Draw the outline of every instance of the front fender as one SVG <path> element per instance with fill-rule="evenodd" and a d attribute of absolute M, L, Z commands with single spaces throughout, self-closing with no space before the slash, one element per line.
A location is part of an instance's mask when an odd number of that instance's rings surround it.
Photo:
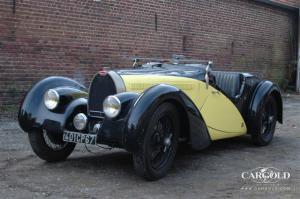
<path fill-rule="evenodd" d="M 84 86 L 75 81 L 68 78 L 60 77 L 50 77 L 40 81 L 31 88 L 26 95 L 20 107 L 18 115 L 18 119 L 20 127 L 26 132 L 30 132 L 34 129 L 51 128 L 48 130 L 57 131 L 61 131 L 65 126 L 65 124 L 72 111 L 79 107 L 85 107 L 86 111 L 87 101 L 84 96 L 87 96 L 86 89 Z M 64 96 L 63 105 L 57 110 L 51 111 L 46 108 L 43 102 L 43 97 L 45 92 L 49 89 L 53 89 L 53 88 L 57 89 Z"/>
<path fill-rule="evenodd" d="M 141 147 L 143 142 L 143 138 L 145 134 L 148 123 L 152 115 L 159 105 L 167 101 L 174 103 L 180 112 L 181 128 L 181 132 L 188 134 L 189 140 L 192 148 L 200 150 L 208 146 L 211 142 L 205 124 L 203 127 L 203 121 L 200 112 L 191 100 L 187 95 L 177 88 L 173 86 L 163 84 L 159 84 L 148 89 L 137 98 L 134 103 L 128 115 L 125 129 L 124 144 L 127 150 L 133 152 L 137 150 Z"/>

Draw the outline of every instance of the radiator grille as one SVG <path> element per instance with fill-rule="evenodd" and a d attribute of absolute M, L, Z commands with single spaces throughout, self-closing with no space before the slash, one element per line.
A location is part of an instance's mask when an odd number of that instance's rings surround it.
<path fill-rule="evenodd" d="M 105 98 L 110 95 L 116 94 L 116 87 L 112 78 L 108 74 L 104 75 L 96 74 L 93 79 L 90 86 L 88 104 L 89 114 L 91 117 L 96 116 L 101 117 L 103 109 L 102 105 Z"/>

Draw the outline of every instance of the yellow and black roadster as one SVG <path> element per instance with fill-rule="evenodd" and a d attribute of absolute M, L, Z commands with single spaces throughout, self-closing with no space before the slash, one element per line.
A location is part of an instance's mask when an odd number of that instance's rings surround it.
<path fill-rule="evenodd" d="M 155 180 L 165 176 L 172 165 L 179 143 L 187 143 L 195 150 L 200 150 L 209 146 L 212 141 L 222 139 L 250 134 L 254 143 L 259 146 L 267 145 L 272 141 L 277 121 L 282 123 L 282 100 L 279 88 L 272 82 L 260 79 L 248 73 L 236 72 L 215 71 L 211 70 L 212 62 L 179 58 L 169 60 L 161 59 L 144 59 L 134 58 L 134 69 L 126 70 L 108 71 L 102 70 L 97 73 L 92 80 L 89 89 L 77 82 L 68 78 L 60 77 L 50 77 L 42 80 L 33 86 L 24 99 L 21 105 L 18 117 L 20 126 L 28 135 L 33 151 L 41 158 L 50 162 L 65 160 L 74 149 L 76 143 L 81 143 L 122 148 L 132 153 L 135 170 L 140 175 L 149 180 Z"/>

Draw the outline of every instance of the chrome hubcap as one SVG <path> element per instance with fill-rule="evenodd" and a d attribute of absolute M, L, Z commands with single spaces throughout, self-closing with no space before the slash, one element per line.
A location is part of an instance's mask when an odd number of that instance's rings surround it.
<path fill-rule="evenodd" d="M 274 111 L 271 103 L 267 103 L 264 109 L 264 111 L 262 117 L 262 129 L 261 134 L 265 136 L 267 136 L 272 128 L 275 118 L 274 113 Z"/>
<path fill-rule="evenodd" d="M 164 139 L 164 147 L 165 145 L 164 150 L 164 154 L 167 150 L 171 145 L 171 139 L 173 135 L 172 132 L 169 136 Z"/>

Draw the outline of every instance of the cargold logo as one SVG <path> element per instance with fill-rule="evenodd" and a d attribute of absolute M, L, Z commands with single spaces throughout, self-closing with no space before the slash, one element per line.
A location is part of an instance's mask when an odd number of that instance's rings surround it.
<path fill-rule="evenodd" d="M 247 180 L 251 180 L 252 182 L 259 183 L 276 183 L 283 180 L 287 180 L 290 179 L 291 175 L 290 173 L 286 171 L 282 171 L 274 167 L 259 167 L 257 168 L 256 168 L 246 172 L 242 172 L 241 175 L 242 179 Z"/>

